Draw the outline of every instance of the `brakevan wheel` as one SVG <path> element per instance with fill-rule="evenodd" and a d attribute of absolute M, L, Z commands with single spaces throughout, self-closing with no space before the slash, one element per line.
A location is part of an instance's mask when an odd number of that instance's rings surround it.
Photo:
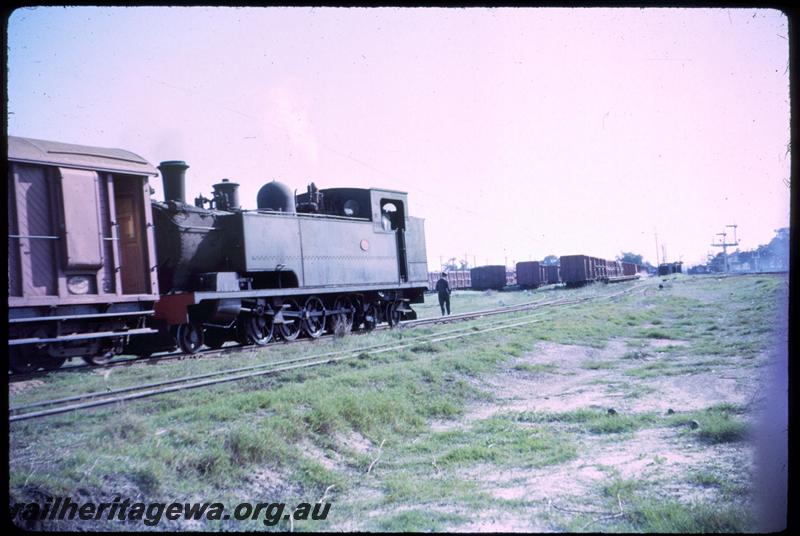
<path fill-rule="evenodd" d="M 300 308 L 296 301 L 292 299 L 284 301 L 285 308 L 283 308 L 284 322 L 279 325 L 280 326 L 279 330 L 283 339 L 287 341 L 293 341 L 299 336 L 302 325 L 301 313 Z M 288 311 L 289 315 L 285 315 Z"/>
<path fill-rule="evenodd" d="M 246 328 L 248 336 L 256 345 L 263 346 L 268 344 L 272 338 L 274 329 L 273 318 L 271 315 L 260 314 L 256 314 L 249 317 L 246 322 Z"/>
<path fill-rule="evenodd" d="M 36 350 L 28 348 L 28 352 L 17 347 L 11 347 L 9 354 L 9 366 L 13 372 L 21 374 L 29 373 L 37 371 L 42 365 L 42 359 Z"/>
<path fill-rule="evenodd" d="M 323 334 L 325 326 L 326 314 L 323 302 L 317 297 L 313 296 L 307 299 L 304 308 L 304 313 L 303 328 L 308 335 L 313 338 L 318 338 Z"/>
<path fill-rule="evenodd" d="M 96 365 L 100 366 L 108 364 L 114 357 L 114 353 L 110 351 L 102 351 L 86 356 L 81 356 L 82 360 L 88 364 L 92 365 Z"/>
<path fill-rule="evenodd" d="M 183 352 L 190 354 L 194 354 L 198 352 L 203 345 L 203 341 L 204 337 L 203 328 L 200 324 L 194 323 L 189 323 L 187 324 L 182 324 L 178 326 L 176 336 L 179 346 Z"/>
<path fill-rule="evenodd" d="M 42 368 L 49 371 L 58 369 L 66 362 L 67 358 L 65 357 L 50 357 L 48 358 L 44 358 L 42 364 Z"/>

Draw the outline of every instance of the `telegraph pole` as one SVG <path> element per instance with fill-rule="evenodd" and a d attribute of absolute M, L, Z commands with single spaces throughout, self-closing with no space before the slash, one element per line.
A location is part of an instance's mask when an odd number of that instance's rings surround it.
<path fill-rule="evenodd" d="M 723 247 L 724 268 L 726 273 L 729 272 L 729 265 L 728 260 L 727 247 L 732 246 L 738 246 L 739 244 L 738 238 L 736 236 L 736 232 L 737 224 L 731 225 L 726 225 L 726 227 L 734 227 L 734 242 L 730 243 L 726 242 L 727 232 L 718 233 L 715 235 L 723 237 L 722 238 L 720 243 L 712 243 L 711 246 L 716 247 Z"/>
<path fill-rule="evenodd" d="M 657 269 L 660 264 L 659 257 L 659 250 L 657 232 L 654 231 L 655 240 L 656 248 L 656 267 Z"/>

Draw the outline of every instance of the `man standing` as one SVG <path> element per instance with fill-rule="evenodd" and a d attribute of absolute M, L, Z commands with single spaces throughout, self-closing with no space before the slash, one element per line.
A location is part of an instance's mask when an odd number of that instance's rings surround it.
<path fill-rule="evenodd" d="M 439 302 L 443 317 L 445 314 L 445 308 L 448 316 L 450 314 L 450 298 L 451 290 L 447 278 L 447 273 L 442 272 L 440 279 L 436 282 L 436 288 L 438 295 Z"/>

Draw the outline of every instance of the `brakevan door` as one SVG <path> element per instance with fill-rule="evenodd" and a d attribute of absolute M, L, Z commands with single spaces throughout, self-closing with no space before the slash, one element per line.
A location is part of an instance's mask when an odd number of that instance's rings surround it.
<path fill-rule="evenodd" d="M 141 179 L 137 177 L 124 177 L 116 176 L 114 180 L 114 198 L 120 258 L 120 274 L 123 294 L 139 294 L 148 293 L 148 272 L 146 268 L 146 257 L 147 253 L 143 220 L 143 207 Z"/>

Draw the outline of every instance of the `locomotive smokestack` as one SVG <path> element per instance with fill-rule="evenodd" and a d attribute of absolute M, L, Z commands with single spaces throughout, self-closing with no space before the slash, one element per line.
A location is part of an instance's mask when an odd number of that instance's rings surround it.
<path fill-rule="evenodd" d="M 189 166 L 183 161 L 162 161 L 158 167 L 159 171 L 161 172 L 164 190 L 165 202 L 172 201 L 185 203 L 185 173 Z"/>

